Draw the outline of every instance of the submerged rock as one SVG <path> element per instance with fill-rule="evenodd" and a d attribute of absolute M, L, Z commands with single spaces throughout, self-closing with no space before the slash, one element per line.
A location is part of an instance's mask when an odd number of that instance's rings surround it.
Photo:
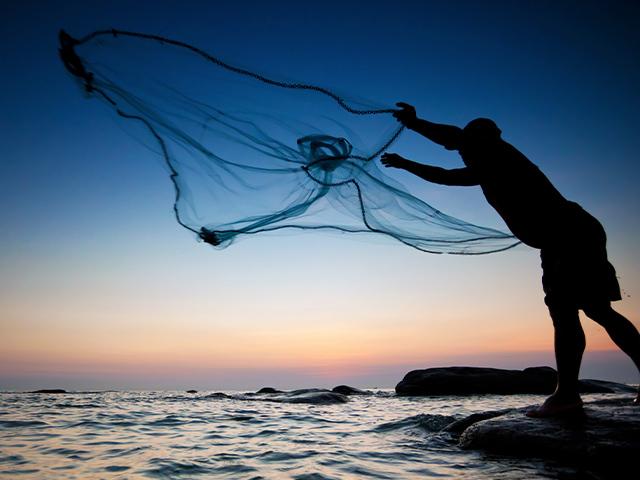
<path fill-rule="evenodd" d="M 209 394 L 204 397 L 200 397 L 200 398 L 209 399 L 230 399 L 234 397 L 222 392 L 214 392 L 210 394 Z"/>
<path fill-rule="evenodd" d="M 456 434 L 461 434 L 470 426 L 478 422 L 503 415 L 514 410 L 515 409 L 505 409 L 496 411 L 482 412 L 472 414 L 467 417 L 454 421 L 446 426 L 442 431 L 450 432 Z"/>
<path fill-rule="evenodd" d="M 636 393 L 636 388 L 628 385 L 614 382 L 590 379 L 580 380 L 579 389 L 579 393 Z"/>
<path fill-rule="evenodd" d="M 265 387 L 254 393 L 252 392 L 246 393 L 234 398 L 245 400 L 255 400 L 284 403 L 330 404 L 347 402 L 348 398 L 343 394 L 330 391 L 331 390 L 314 388 L 293 390 L 294 391 L 283 391 L 270 387 Z"/>
<path fill-rule="evenodd" d="M 550 394 L 555 390 L 557 375 L 555 369 L 546 367 L 532 367 L 522 370 L 509 370 L 492 368 L 470 367 L 455 367 L 433 368 L 410 371 L 396 387 L 396 394 L 401 395 L 459 395 L 482 394 Z M 618 393 L 633 391 L 633 388 L 623 384 L 594 380 L 581 380 L 580 385 L 580 393 Z"/>
<path fill-rule="evenodd" d="M 272 387 L 264 387 L 262 388 L 255 393 L 260 394 L 268 394 L 279 393 L 283 393 L 283 391 L 276 389 Z"/>
<path fill-rule="evenodd" d="M 283 392 L 283 394 L 273 398 L 274 401 L 279 401 L 287 403 L 298 403 L 323 404 L 345 403 L 349 400 L 345 395 L 327 390 L 321 389 L 303 389 L 287 392 Z"/>
<path fill-rule="evenodd" d="M 481 417 L 462 419 L 472 424 L 463 431 L 459 439 L 460 446 L 467 449 L 479 449 L 500 454 L 561 459 L 576 462 L 598 471 L 600 475 L 612 476 L 627 469 L 636 470 L 636 459 L 640 451 L 640 406 L 633 404 L 631 399 L 613 399 L 586 403 L 584 407 L 584 414 L 565 417 L 547 418 L 529 418 L 524 413 L 527 409 L 515 409 L 501 412 L 491 418 Z M 446 428 L 450 431 L 460 430 L 455 427 L 455 423 Z"/>
<path fill-rule="evenodd" d="M 333 388 L 332 392 L 341 394 L 346 395 L 371 395 L 372 393 L 368 391 L 363 390 L 353 387 L 345 385 L 340 385 Z"/>

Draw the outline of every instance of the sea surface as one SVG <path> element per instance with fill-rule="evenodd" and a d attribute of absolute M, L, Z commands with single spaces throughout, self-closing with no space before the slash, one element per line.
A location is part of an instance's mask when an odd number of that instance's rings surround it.
<path fill-rule="evenodd" d="M 284 397 L 228 392 L 224 395 L 212 392 L 110 392 L 53 394 L 0 393 L 0 479 L 144 479 L 287 479 L 310 480 L 337 479 L 397 479 L 452 478 L 487 479 L 582 478 L 579 466 L 534 459 L 516 459 L 462 450 L 450 435 L 439 431 L 454 420 L 472 413 L 540 403 L 544 397 L 535 395 L 483 396 L 398 397 L 390 390 L 377 390 L 369 396 L 350 396 L 345 403 L 327 404 L 291 403 Z M 586 401 L 608 396 L 584 395 Z"/>

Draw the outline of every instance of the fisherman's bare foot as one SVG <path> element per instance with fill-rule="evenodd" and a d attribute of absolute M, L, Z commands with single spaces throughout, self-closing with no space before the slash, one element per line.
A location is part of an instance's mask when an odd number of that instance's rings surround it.
<path fill-rule="evenodd" d="M 564 396 L 554 393 L 542 405 L 532 408 L 526 412 L 527 417 L 540 418 L 564 416 L 583 412 L 583 403 L 579 395 Z"/>

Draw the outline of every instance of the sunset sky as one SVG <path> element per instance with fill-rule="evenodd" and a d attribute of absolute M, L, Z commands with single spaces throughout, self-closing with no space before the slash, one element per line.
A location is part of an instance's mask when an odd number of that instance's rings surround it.
<path fill-rule="evenodd" d="M 4 5 L 0 19 L 2 146 L 0 186 L 0 390 L 44 388 L 91 389 L 252 389 L 267 385 L 288 388 L 348 383 L 360 387 L 393 387 L 409 369 L 448 365 L 469 365 L 514 368 L 553 364 L 552 326 L 543 301 L 539 252 L 524 245 L 503 253 L 480 256 L 430 255 L 386 239 L 322 233 L 255 236 L 220 252 L 199 241 L 176 223 L 172 213 L 173 188 L 159 161 L 103 104 L 88 98 L 63 68 L 57 55 L 57 33 L 61 27 L 77 37 L 104 27 L 155 33 L 195 44 L 229 61 L 273 76 L 327 86 L 381 103 L 411 102 L 425 119 L 461 125 L 478 116 L 494 118 L 508 140 L 539 166 L 567 198 L 576 201 L 600 220 L 607 229 L 609 256 L 619 275 L 624 299 L 614 307 L 640 326 L 640 175 L 638 9 L 629 2 L 425 2 L 100 2 L 13 2 Z M 483 225 L 506 228 L 477 187 L 444 187 L 424 184 L 397 170 L 391 174 L 415 194 L 446 213 Z M 588 342 L 581 376 L 638 383 L 631 361 L 618 351 L 599 326 L 582 317 Z M 461 167 L 460 157 L 407 132 L 405 142 L 421 161 L 452 168 Z"/>

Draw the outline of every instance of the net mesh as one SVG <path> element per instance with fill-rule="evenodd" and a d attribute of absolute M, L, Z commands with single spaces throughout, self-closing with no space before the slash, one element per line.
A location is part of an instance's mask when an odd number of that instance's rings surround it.
<path fill-rule="evenodd" d="M 383 105 L 349 98 L 319 86 L 276 80 L 225 62 L 201 49 L 179 41 L 143 33 L 109 30 L 97 31 L 77 40 L 61 31 L 60 55 L 66 67 L 81 83 L 90 96 L 103 100 L 163 159 L 175 188 L 174 214 L 178 223 L 212 246 L 224 249 L 239 239 L 262 233 L 291 230 L 322 230 L 383 235 L 419 250 L 434 253 L 481 254 L 505 250 L 519 243 L 511 234 L 467 222 L 440 212 L 385 174 L 375 159 L 394 143 L 403 130 L 390 115 L 394 110 Z"/>

